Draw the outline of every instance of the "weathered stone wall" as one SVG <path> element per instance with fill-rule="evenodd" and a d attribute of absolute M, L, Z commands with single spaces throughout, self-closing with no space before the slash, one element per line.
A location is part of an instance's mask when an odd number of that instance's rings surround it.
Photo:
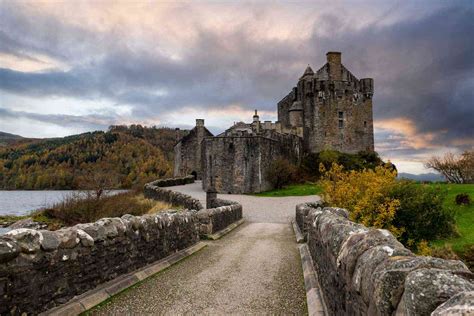
<path fill-rule="evenodd" d="M 315 73 L 308 67 L 304 74 L 299 80 L 296 87 L 278 103 L 278 119 L 284 127 L 291 128 L 290 116 L 289 112 L 294 104 L 298 102 L 303 106 L 303 134 L 305 151 L 316 153 L 325 149 L 334 149 L 342 152 L 355 153 L 359 151 L 374 151 L 372 96 L 374 92 L 373 78 L 358 79 L 341 64 L 341 53 L 331 52 L 327 55 L 327 63 Z"/>
<path fill-rule="evenodd" d="M 121 218 L 104 218 L 94 223 L 82 224 L 56 231 L 40 231 L 28 229 L 19 229 L 11 231 L 0 237 L 0 314 L 35 314 L 66 302 L 72 298 L 118 276 L 137 269 L 196 243 L 199 239 L 197 227 L 198 222 L 194 212 L 180 212 L 172 214 L 145 215 L 139 217 L 125 215 Z"/>
<path fill-rule="evenodd" d="M 215 233 L 225 228 L 231 224 L 241 219 L 242 219 L 242 205 L 236 202 L 232 201 L 219 199 L 215 199 L 212 204 L 212 208 L 199 211 L 197 214 L 199 221 L 200 226 L 199 227 L 200 235 L 203 236 Z"/>
<path fill-rule="evenodd" d="M 167 202 L 173 205 L 183 206 L 187 209 L 192 210 L 199 210 L 203 208 L 203 207 L 199 200 L 195 199 L 188 195 L 178 192 L 166 189 L 164 187 L 179 185 L 189 184 L 194 182 L 194 176 L 188 176 L 186 177 L 169 179 L 165 179 L 159 180 L 146 184 L 144 188 L 144 193 L 145 197 L 162 201 Z"/>
<path fill-rule="evenodd" d="M 214 136 L 204 125 L 204 120 L 198 119 L 196 121 L 196 126 L 175 145 L 174 150 L 174 176 L 177 177 L 192 174 L 198 179 L 201 179 L 202 175 L 201 156 L 201 142 L 206 137 Z"/>
<path fill-rule="evenodd" d="M 169 190 L 163 187 L 185 184 L 195 182 L 193 177 L 177 178 L 154 181 L 145 186 L 145 193 L 147 197 L 165 201 L 186 207 L 189 211 L 163 213 L 139 216 L 125 215 L 120 218 L 104 218 L 94 223 L 80 224 L 76 226 L 55 231 L 24 229 L 13 230 L 0 237 L 0 314 L 35 314 L 67 302 L 72 298 L 121 275 L 135 270 L 190 246 L 199 241 L 199 236 L 215 233 L 242 218 L 242 206 L 235 202 L 218 199 L 213 200 L 211 209 L 203 210 L 200 202 L 187 195 Z"/>
<path fill-rule="evenodd" d="M 307 204 L 297 206 L 297 221 L 301 230 L 306 232 L 306 236 L 321 288 L 326 300 L 326 304 L 331 315 L 423 315 L 430 315 L 434 310 L 436 315 L 445 315 L 450 311 L 474 313 L 473 293 L 458 294 L 467 291 L 474 291 L 473 275 L 461 261 L 445 260 L 437 258 L 416 256 L 397 241 L 393 235 L 385 230 L 368 228 L 347 219 L 347 211 L 337 208 L 322 208 Z"/>
<path fill-rule="evenodd" d="M 220 193 L 233 193 L 238 194 L 245 193 L 260 192 L 272 189 L 272 184 L 267 180 L 266 173 L 275 159 L 283 157 L 297 164 L 302 152 L 302 145 L 301 138 L 295 135 L 284 134 L 280 134 L 270 130 L 265 130 L 265 136 L 256 135 L 252 136 L 230 136 L 206 138 L 202 143 L 203 179 L 202 177 L 203 189 L 207 191 L 208 189 L 213 188 Z"/>

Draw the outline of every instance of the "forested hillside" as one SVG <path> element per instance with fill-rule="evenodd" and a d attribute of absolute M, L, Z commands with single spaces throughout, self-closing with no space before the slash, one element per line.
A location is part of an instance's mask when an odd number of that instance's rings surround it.
<path fill-rule="evenodd" d="M 90 188 L 100 183 L 108 188 L 130 188 L 158 178 L 172 175 L 173 146 L 176 138 L 174 129 L 164 128 L 149 128 L 138 125 L 128 126 L 111 126 L 107 132 L 99 131 L 59 138 L 40 140 L 33 140 L 29 142 L 0 147 L 0 189 L 79 189 Z"/>

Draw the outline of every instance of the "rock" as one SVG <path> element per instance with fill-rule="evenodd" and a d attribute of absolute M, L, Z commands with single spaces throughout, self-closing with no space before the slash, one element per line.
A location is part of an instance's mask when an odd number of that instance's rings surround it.
<path fill-rule="evenodd" d="M 398 246 L 381 245 L 369 249 L 360 256 L 357 261 L 352 280 L 352 285 L 355 290 L 362 294 L 363 299 L 368 304 L 373 296 L 375 279 L 374 278 L 374 272 L 379 265 L 383 262 L 394 256 L 412 256 L 413 254 L 407 249 L 402 246 L 396 247 Z"/>
<path fill-rule="evenodd" d="M 106 239 L 106 232 L 105 227 L 96 223 L 88 223 L 86 224 L 79 224 L 74 226 L 74 228 L 83 230 L 84 231 L 90 236 L 93 238 L 94 242 L 98 241 L 102 241 Z"/>
<path fill-rule="evenodd" d="M 334 214 L 335 215 L 340 216 L 347 219 L 349 218 L 349 213 L 346 209 L 334 207 L 325 207 L 324 206 L 323 211 L 328 211 Z"/>
<path fill-rule="evenodd" d="M 105 218 L 98 220 L 95 224 L 104 228 L 105 235 L 106 237 L 111 238 L 115 237 L 119 235 L 119 233 L 116 226 L 115 227 L 114 221 L 110 218 Z"/>
<path fill-rule="evenodd" d="M 60 241 L 59 247 L 65 249 L 67 249 L 74 248 L 80 241 L 77 234 L 77 230 L 76 230 L 72 228 L 65 228 L 67 229 L 62 229 L 55 231 L 55 233 L 57 237 Z"/>
<path fill-rule="evenodd" d="M 457 294 L 452 297 L 447 301 L 438 307 L 431 315 L 434 316 L 441 316 L 470 315 L 474 315 L 474 291 L 467 292 L 462 292 Z"/>
<path fill-rule="evenodd" d="M 378 314 L 388 315 L 393 313 L 396 309 L 401 299 L 404 289 L 405 280 L 408 274 L 416 269 L 425 268 L 436 268 L 456 271 L 469 272 L 468 268 L 460 261 L 450 260 L 428 257 L 414 257 L 392 256 L 378 266 L 373 273 L 373 293 L 371 303 L 371 310 L 376 310 Z"/>
<path fill-rule="evenodd" d="M 59 246 L 60 244 L 60 240 L 57 236 L 56 233 L 50 231 L 44 230 L 40 231 L 42 238 L 40 242 L 41 248 L 46 251 L 52 251 L 56 250 Z"/>
<path fill-rule="evenodd" d="M 79 238 L 82 245 L 88 247 L 92 247 L 94 244 L 94 240 L 91 236 L 81 229 L 77 229 L 77 234 Z"/>
<path fill-rule="evenodd" d="M 377 229 L 368 229 L 362 226 L 359 226 L 357 231 L 354 231 L 342 246 L 337 258 L 339 264 L 346 275 L 346 278 L 350 280 L 353 276 L 355 267 L 358 259 L 364 252 L 371 248 L 378 246 L 387 246 L 394 249 L 404 248 L 402 244 L 396 240 L 396 239 L 392 234 L 385 230 Z"/>
<path fill-rule="evenodd" d="M 0 263 L 5 263 L 17 257 L 21 250 L 19 246 L 16 241 L 12 238 L 3 236 L 0 236 Z"/>
<path fill-rule="evenodd" d="M 34 253 L 40 249 L 40 240 L 42 237 L 40 233 L 36 230 L 29 229 L 25 228 L 20 228 L 8 232 L 3 236 L 11 237 L 15 239 L 20 247 L 21 251 L 25 253 Z"/>
<path fill-rule="evenodd" d="M 25 228 L 38 230 L 47 228 L 47 226 L 46 224 L 33 221 L 31 218 L 28 218 L 24 219 L 17 221 L 9 226 L 8 228 L 12 230 L 16 229 Z"/>
<path fill-rule="evenodd" d="M 474 291 L 474 284 L 465 278 L 451 271 L 436 269 L 419 269 L 409 273 L 405 281 L 404 287 L 405 289 L 396 312 L 397 315 L 429 315 L 439 306 L 458 293 L 465 291 Z"/>

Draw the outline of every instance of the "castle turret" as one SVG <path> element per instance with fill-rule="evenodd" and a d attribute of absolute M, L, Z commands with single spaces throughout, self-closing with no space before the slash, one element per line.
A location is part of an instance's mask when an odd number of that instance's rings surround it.
<path fill-rule="evenodd" d="M 293 127 L 299 127 L 303 126 L 303 107 L 301 101 L 295 101 L 290 108 L 288 112 L 289 112 L 289 117 L 290 125 Z"/>
<path fill-rule="evenodd" d="M 329 74 L 330 80 L 334 80 L 338 81 L 342 80 L 342 57 L 340 52 L 329 52 L 326 54 L 327 58 L 327 62 L 329 65 Z"/>
<path fill-rule="evenodd" d="M 252 123 L 254 127 L 254 129 L 258 134 L 260 131 L 260 122 L 257 110 L 255 108 L 255 113 L 253 117 L 253 123 Z"/>

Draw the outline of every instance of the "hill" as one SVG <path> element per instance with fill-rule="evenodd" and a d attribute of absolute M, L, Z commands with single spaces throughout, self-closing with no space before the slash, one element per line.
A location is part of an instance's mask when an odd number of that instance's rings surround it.
<path fill-rule="evenodd" d="M 0 148 L 0 189 L 74 189 L 87 188 L 102 181 L 108 188 L 129 188 L 140 185 L 153 179 L 170 176 L 172 172 L 173 146 L 176 138 L 174 130 L 167 128 L 143 127 L 139 125 L 129 126 L 111 126 L 107 132 L 98 131 L 64 137 L 15 143 Z"/>
<path fill-rule="evenodd" d="M 24 139 L 24 138 L 18 135 L 2 132 L 0 130 L 0 147 L 5 146 L 7 146 L 14 143 L 19 140 Z"/>
<path fill-rule="evenodd" d="M 444 177 L 442 175 L 435 173 L 431 173 L 421 174 L 417 175 L 408 173 L 398 173 L 398 178 L 408 179 L 417 181 L 426 182 L 441 182 L 445 181 Z"/>

